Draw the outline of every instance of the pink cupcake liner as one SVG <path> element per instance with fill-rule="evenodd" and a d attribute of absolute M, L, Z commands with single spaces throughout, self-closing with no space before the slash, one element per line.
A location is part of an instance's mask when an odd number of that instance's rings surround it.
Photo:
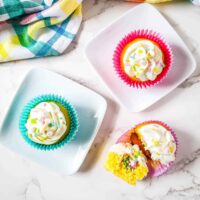
<path fill-rule="evenodd" d="M 131 143 L 131 130 L 133 130 L 138 126 L 140 126 L 144 124 L 151 123 L 157 123 L 165 127 L 172 135 L 176 144 L 176 147 L 175 156 L 177 155 L 178 143 L 177 137 L 173 130 L 166 124 L 163 122 L 156 120 L 152 120 L 150 121 L 146 121 L 137 125 L 133 128 L 126 132 L 121 136 L 119 138 L 116 143 L 121 143 L 119 142 L 126 143 Z M 148 177 L 155 177 L 159 176 L 163 174 L 170 169 L 174 162 L 174 161 L 169 163 L 165 165 L 161 164 L 153 168 L 149 162 L 147 160 L 147 165 L 149 169 Z"/>
<path fill-rule="evenodd" d="M 118 44 L 114 52 L 113 58 L 113 62 L 115 70 L 120 79 L 122 80 L 128 85 L 132 87 L 141 88 L 145 88 L 153 86 L 157 84 L 166 77 L 167 74 L 172 64 L 173 59 L 172 52 L 171 48 L 170 47 L 160 35 L 160 34 L 153 31 L 153 30 L 142 29 L 140 30 L 136 30 L 130 33 L 123 38 Z M 164 55 L 165 62 L 165 66 L 162 72 L 158 75 L 156 79 L 152 81 L 151 80 L 143 81 L 132 80 L 127 74 L 125 74 L 121 66 L 121 60 L 120 60 L 122 49 L 123 51 L 124 47 L 132 41 L 139 38 L 142 39 L 147 39 L 152 41 L 156 43 L 161 49 Z"/>

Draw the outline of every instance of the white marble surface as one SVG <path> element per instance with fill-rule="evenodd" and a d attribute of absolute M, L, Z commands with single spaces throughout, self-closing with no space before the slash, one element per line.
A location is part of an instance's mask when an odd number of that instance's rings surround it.
<path fill-rule="evenodd" d="M 87 157 L 80 170 L 76 175 L 70 176 L 61 176 L 45 169 L 9 151 L 4 147 L 0 147 L 0 199 L 5 200 L 67 200 L 88 200 L 92 199 L 101 200 L 103 199 L 108 200 L 112 199 L 119 200 L 130 200 L 135 199 L 140 200 L 196 200 L 200 199 L 200 133 L 199 129 L 200 119 L 200 39 L 200 30 L 199 26 L 200 16 L 200 8 L 194 6 L 186 1 L 177 1 L 156 6 L 164 15 L 182 37 L 192 52 L 197 62 L 197 70 L 193 75 L 175 90 L 155 105 L 140 113 L 136 114 L 131 114 L 119 106 L 91 68 L 85 59 L 83 53 L 84 48 L 87 43 L 96 33 L 122 14 L 136 5 L 120 1 L 102 0 L 85 0 L 83 7 L 84 20 L 79 35 L 64 55 L 57 57 L 45 58 L 6 63 L 0 65 L 0 121 L 11 99 L 25 74 L 33 67 L 43 67 L 52 70 L 72 79 L 96 91 L 104 96 L 108 102 L 108 109 L 102 126 Z M 171 171 L 161 177 L 143 181 L 135 187 L 130 186 L 107 172 L 103 168 L 103 163 L 107 151 L 109 147 L 123 131 L 137 123 L 149 119 L 157 119 L 162 120 L 171 125 L 177 133 L 179 140 L 179 150 L 176 163 Z"/>

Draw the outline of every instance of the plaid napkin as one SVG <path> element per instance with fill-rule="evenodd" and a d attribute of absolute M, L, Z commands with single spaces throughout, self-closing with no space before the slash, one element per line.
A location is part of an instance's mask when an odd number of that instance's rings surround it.
<path fill-rule="evenodd" d="M 77 32 L 81 22 L 82 17 L 81 12 L 81 4 L 82 0 L 0 0 L 0 62 L 22 59 L 37 57 L 49 56 L 56 55 L 60 55 L 66 48 L 74 38 Z"/>

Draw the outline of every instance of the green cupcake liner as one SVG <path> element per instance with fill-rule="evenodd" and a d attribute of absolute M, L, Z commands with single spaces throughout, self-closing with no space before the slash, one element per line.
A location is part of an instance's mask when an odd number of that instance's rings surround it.
<path fill-rule="evenodd" d="M 78 119 L 77 114 L 73 106 L 66 100 L 62 97 L 57 95 L 51 94 L 44 94 L 46 95 L 41 95 L 31 100 L 24 108 L 20 116 L 19 125 L 19 127 L 21 134 L 25 141 L 33 147 L 40 150 L 46 150 L 44 151 L 50 150 L 54 150 L 59 148 L 73 140 L 75 136 L 77 131 L 78 131 L 79 123 Z M 28 119 L 31 109 L 33 108 L 40 103 L 45 101 L 51 101 L 59 103 L 68 111 L 70 119 L 70 128 L 69 132 L 65 138 L 61 141 L 57 143 L 49 145 L 45 145 L 36 143 L 31 140 L 27 135 L 27 129 L 25 126 L 26 123 Z"/>

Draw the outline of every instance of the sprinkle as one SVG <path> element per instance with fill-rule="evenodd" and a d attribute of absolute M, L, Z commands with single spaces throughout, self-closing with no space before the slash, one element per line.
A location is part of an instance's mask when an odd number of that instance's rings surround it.
<path fill-rule="evenodd" d="M 152 142 L 155 146 L 159 146 L 160 142 L 157 140 L 152 140 Z"/>
<path fill-rule="evenodd" d="M 35 118 L 30 120 L 31 124 L 36 124 L 37 123 L 37 119 Z"/>
<path fill-rule="evenodd" d="M 48 126 L 51 127 L 53 126 L 53 123 L 49 123 Z"/>
<path fill-rule="evenodd" d="M 125 65 L 126 67 L 130 67 L 131 65 L 129 63 L 125 63 Z"/>
<path fill-rule="evenodd" d="M 105 164 L 105 168 L 109 171 L 121 178 L 130 184 L 135 185 L 136 181 L 137 180 L 141 180 L 147 175 L 148 171 L 147 167 L 146 167 L 142 165 L 137 166 L 135 169 L 130 168 L 127 168 L 122 165 L 121 166 L 122 157 L 119 155 L 113 152 L 110 152 L 108 155 L 107 160 Z"/>
<path fill-rule="evenodd" d="M 174 149 L 175 150 L 173 146 L 170 146 L 169 148 L 169 152 L 172 153 L 174 153 Z"/>
<path fill-rule="evenodd" d="M 33 132 L 36 133 L 40 130 L 38 128 L 34 128 Z"/>
<path fill-rule="evenodd" d="M 135 65 L 132 65 L 130 69 L 132 71 L 136 71 Z"/>
<path fill-rule="evenodd" d="M 159 69 L 158 68 L 154 68 L 153 71 L 154 73 L 158 73 L 159 71 Z"/>

